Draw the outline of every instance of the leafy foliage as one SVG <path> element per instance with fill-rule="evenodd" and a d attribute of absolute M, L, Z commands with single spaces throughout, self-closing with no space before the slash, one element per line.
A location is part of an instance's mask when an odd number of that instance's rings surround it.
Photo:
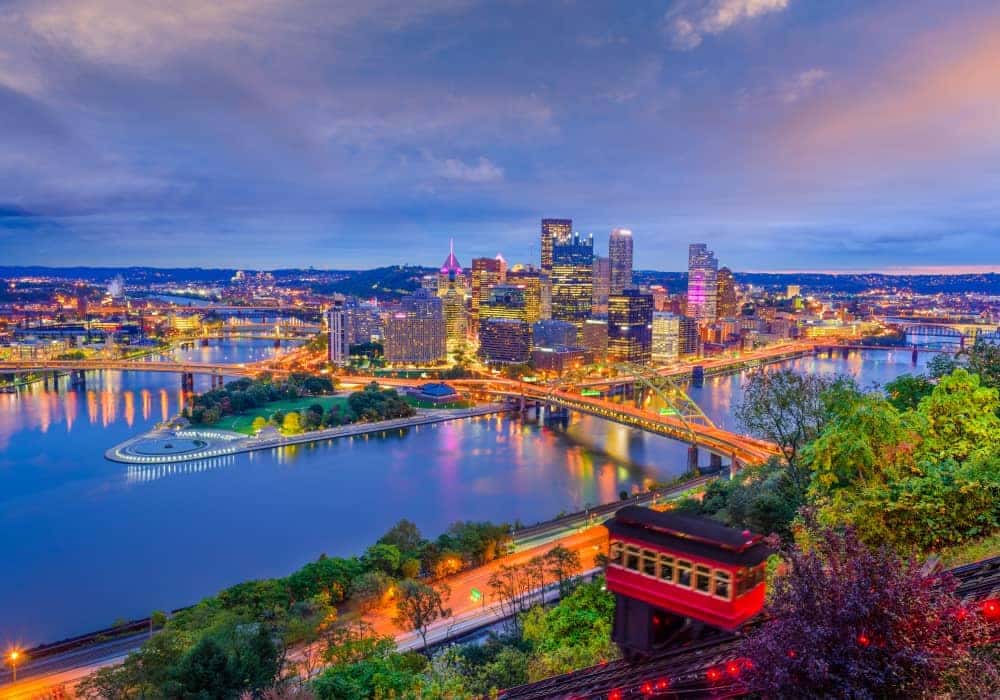
<path fill-rule="evenodd" d="M 946 687 L 965 697 L 986 697 L 990 690 L 1000 686 L 1000 672 L 977 656 L 976 648 L 989 640 L 989 627 L 976 610 L 966 610 L 952 594 L 954 582 L 929 578 L 916 563 L 903 560 L 886 547 L 868 549 L 853 531 L 812 530 L 808 548 L 787 550 L 787 574 L 777 578 L 767 611 L 769 619 L 746 638 L 741 652 L 753 662 L 749 678 L 750 688 L 766 697 L 871 697 L 937 697 Z"/>

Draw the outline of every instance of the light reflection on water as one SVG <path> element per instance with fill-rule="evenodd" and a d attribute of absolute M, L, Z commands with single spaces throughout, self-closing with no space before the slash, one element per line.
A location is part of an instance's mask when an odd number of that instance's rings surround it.
<path fill-rule="evenodd" d="M 616 499 L 620 490 L 632 491 L 680 473 L 685 467 L 686 446 L 589 417 L 573 415 L 568 422 L 547 424 L 492 416 L 164 467 L 130 467 L 103 460 L 103 450 L 177 413 L 183 401 L 179 378 L 166 373 L 88 373 L 87 386 L 72 388 L 64 378 L 54 390 L 36 384 L 20 396 L 0 394 L 0 547 L 9 563 L 0 579 L 0 640 L 16 638 L 28 643 L 51 640 L 105 626 L 115 619 L 188 604 L 231 583 L 255 577 L 282 575 L 321 553 L 356 554 L 402 516 L 414 520 L 427 535 L 435 535 L 456 519 L 520 520 L 528 524 L 570 510 Z M 852 372 L 864 383 L 883 382 L 911 368 L 908 353 L 853 353 L 846 358 L 805 358 L 789 363 L 804 372 Z M 719 425 L 733 427 L 731 412 L 739 397 L 740 375 L 711 378 L 690 394 Z M 247 361 L 250 355 L 269 351 L 266 343 L 215 349 L 215 353 Z M 207 388 L 208 378 L 196 377 L 197 389 Z"/>

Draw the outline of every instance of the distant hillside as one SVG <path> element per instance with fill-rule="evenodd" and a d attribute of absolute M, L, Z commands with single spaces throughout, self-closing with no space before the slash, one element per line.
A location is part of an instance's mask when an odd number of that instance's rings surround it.
<path fill-rule="evenodd" d="M 407 293 L 411 293 L 420 286 L 420 279 L 423 275 L 433 272 L 433 268 L 413 266 L 393 266 L 346 273 L 345 278 L 328 283 L 315 283 L 311 285 L 314 292 L 322 294 L 337 293 L 364 298 L 375 296 L 382 298 L 397 298 Z"/>
<path fill-rule="evenodd" d="M 876 273 L 858 274 L 782 273 L 751 273 L 735 272 L 734 277 L 738 283 L 774 289 L 783 289 L 790 284 L 800 285 L 804 291 L 830 293 L 856 293 L 875 288 L 895 290 L 907 290 L 924 294 L 947 293 L 977 293 L 991 295 L 1000 295 L 1000 274 L 924 275 L 892 275 Z M 634 272 L 634 280 L 641 284 L 660 284 L 674 293 L 685 291 L 687 282 L 687 274 L 682 272 L 643 271 Z"/>

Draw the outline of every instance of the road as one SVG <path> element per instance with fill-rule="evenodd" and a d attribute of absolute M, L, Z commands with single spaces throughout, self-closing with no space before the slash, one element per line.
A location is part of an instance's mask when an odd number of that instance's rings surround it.
<path fill-rule="evenodd" d="M 559 544 L 580 554 L 582 568 L 586 571 L 595 569 L 595 557 L 607 548 L 607 531 L 596 524 L 614 512 L 610 505 L 593 515 L 572 515 L 554 522 L 525 529 L 523 537 L 516 537 L 514 551 L 503 558 L 481 567 L 461 572 L 446 579 L 452 592 L 446 605 L 452 609 L 452 617 L 433 626 L 427 635 L 430 644 L 479 629 L 502 618 L 490 594 L 488 579 L 502 565 L 521 565 Z M 119 663 L 145 640 L 145 635 L 134 635 L 26 664 L 19 671 L 20 681 L 0 687 L 0 700 L 35 700 L 66 697 L 60 694 L 60 687 L 73 687 L 78 681 L 101 667 Z M 395 636 L 400 650 L 418 649 L 423 645 L 419 635 L 413 632 L 400 632 L 392 622 L 392 612 L 383 612 L 370 619 L 379 633 Z M 710 478 L 700 477 L 662 492 L 655 501 L 660 502 L 678 499 L 690 490 L 704 485 Z M 481 592 L 483 598 L 477 602 L 472 599 L 473 588 Z M 9 683 L 9 673 L 0 672 L 0 683 Z M 636 503 L 637 499 L 630 499 L 621 505 Z M 551 600 L 555 594 L 550 591 L 545 595 Z M 638 501 L 645 503 L 648 499 L 643 495 Z"/>

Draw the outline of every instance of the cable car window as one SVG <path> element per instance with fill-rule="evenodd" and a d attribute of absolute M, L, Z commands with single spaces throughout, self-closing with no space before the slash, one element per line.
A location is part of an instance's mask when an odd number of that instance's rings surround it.
<path fill-rule="evenodd" d="M 673 582 L 674 576 L 674 558 L 669 556 L 661 555 L 660 558 L 660 578 L 664 581 Z"/>
<path fill-rule="evenodd" d="M 612 541 L 610 545 L 609 554 L 609 563 L 619 566 L 623 565 L 622 564 L 624 544 L 619 541 Z"/>
<path fill-rule="evenodd" d="M 688 561 L 678 560 L 677 563 L 677 568 L 678 572 L 677 583 L 682 586 L 691 587 L 691 579 L 692 563 Z"/>
<path fill-rule="evenodd" d="M 642 552 L 642 573 L 649 576 L 656 577 L 657 573 L 656 567 L 657 565 L 657 554 L 655 551 L 644 549 Z"/>
<path fill-rule="evenodd" d="M 625 563 L 625 567 L 632 570 L 637 571 L 639 570 L 639 565 L 640 559 L 639 548 L 634 546 L 626 546 Z"/>
<path fill-rule="evenodd" d="M 729 573 L 721 570 L 716 570 L 714 573 L 715 583 L 714 594 L 719 597 L 728 600 L 730 599 L 731 585 L 730 586 L 731 578 Z"/>
<path fill-rule="evenodd" d="M 706 594 L 711 592 L 711 571 L 709 567 L 701 565 L 697 565 L 695 568 L 695 589 Z"/>

